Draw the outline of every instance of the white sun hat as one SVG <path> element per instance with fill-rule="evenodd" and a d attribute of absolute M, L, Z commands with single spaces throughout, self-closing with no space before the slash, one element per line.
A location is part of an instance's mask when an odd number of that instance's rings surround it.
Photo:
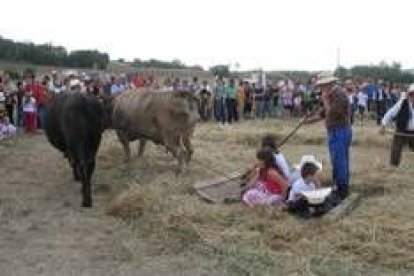
<path fill-rule="evenodd" d="M 295 168 L 296 169 L 300 171 L 305 163 L 311 163 L 315 164 L 318 168 L 320 170 L 322 170 L 323 166 L 322 163 L 316 160 L 315 156 L 311 155 L 304 155 L 303 157 L 302 155 L 300 162 L 294 166 Z"/>

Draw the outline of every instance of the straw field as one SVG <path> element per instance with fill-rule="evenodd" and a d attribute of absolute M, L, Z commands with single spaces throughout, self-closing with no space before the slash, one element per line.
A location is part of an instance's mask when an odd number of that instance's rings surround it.
<path fill-rule="evenodd" d="M 329 224 L 321 220 L 301 220 L 279 210 L 270 208 L 249 209 L 241 204 L 217 205 L 208 204 L 198 198 L 192 187 L 196 181 L 212 178 L 251 166 L 255 160 L 255 152 L 264 133 L 271 132 L 283 137 L 296 125 L 293 121 L 266 120 L 262 121 L 248 121 L 223 129 L 212 123 L 200 124 L 196 130 L 193 142 L 195 149 L 193 160 L 181 176 L 176 177 L 173 171 L 178 164 L 162 148 L 149 144 L 143 158 L 137 158 L 137 146 L 133 145 L 133 160 L 129 169 L 125 166 L 120 145 L 112 132 L 105 133 L 98 156 L 98 165 L 93 179 L 95 206 L 91 211 L 80 209 L 80 187 L 72 181 L 68 166 L 61 156 L 40 136 L 21 138 L 10 144 L 0 146 L 0 174 L 9 176 L 1 181 L 1 229 L 5 234 L 0 239 L 0 270 L 21 275 L 29 274 L 60 275 L 361 275 L 412 275 L 414 271 L 414 197 L 414 154 L 405 149 L 401 166 L 395 172 L 388 167 L 390 136 L 381 136 L 373 125 L 355 126 L 351 160 L 352 170 L 352 190 L 362 192 L 363 198 L 357 209 L 343 219 Z M 304 127 L 281 149 L 293 165 L 304 154 L 313 154 L 324 163 L 323 178 L 328 179 L 330 167 L 326 147 L 325 130 L 322 124 Z"/>

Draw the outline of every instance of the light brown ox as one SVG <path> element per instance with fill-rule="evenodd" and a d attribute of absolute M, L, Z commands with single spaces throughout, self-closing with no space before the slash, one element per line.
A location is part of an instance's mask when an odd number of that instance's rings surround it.
<path fill-rule="evenodd" d="M 191 159 L 193 152 L 191 141 L 195 126 L 199 119 L 197 99 L 190 92 L 176 92 L 142 91 L 131 90 L 123 93 L 114 99 L 112 118 L 112 126 L 116 131 L 119 139 L 123 146 L 128 164 L 131 156 L 129 142 L 140 140 L 138 154 L 138 156 L 142 156 L 144 152 L 146 141 L 149 140 L 155 143 L 164 145 L 169 152 L 177 159 L 179 164 L 177 173 L 182 172 L 184 161 L 188 163 Z"/>

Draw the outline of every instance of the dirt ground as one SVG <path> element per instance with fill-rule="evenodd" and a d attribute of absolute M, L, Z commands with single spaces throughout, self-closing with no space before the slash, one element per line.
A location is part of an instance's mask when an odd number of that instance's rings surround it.
<path fill-rule="evenodd" d="M 334 225 L 321 226 L 317 223 L 301 221 L 281 213 L 271 213 L 267 210 L 249 210 L 238 204 L 221 206 L 207 204 L 199 200 L 191 189 L 195 181 L 246 167 L 254 160 L 254 154 L 261 134 L 271 130 L 283 137 L 294 125 L 277 121 L 260 122 L 247 122 L 223 130 L 214 124 L 199 125 L 195 134 L 194 143 L 196 150 L 193 161 L 182 176 L 177 178 L 173 173 L 176 163 L 162 148 L 150 145 L 142 161 L 136 158 L 137 147 L 133 147 L 135 156 L 130 170 L 123 165 L 121 149 L 112 132 L 105 133 L 99 153 L 94 179 L 94 208 L 85 210 L 80 207 L 80 184 L 74 182 L 68 165 L 61 154 L 50 146 L 43 135 L 18 137 L 15 141 L 0 144 L 0 275 L 269 275 L 395 275 L 412 275 L 414 269 L 413 178 L 414 155 L 405 150 L 402 165 L 396 173 L 387 169 L 389 137 L 378 137 L 375 127 L 356 127 L 354 146 L 352 152 L 353 190 L 365 193 L 361 205 L 349 216 Z M 327 164 L 323 127 L 304 127 L 283 150 L 292 162 L 297 162 L 302 154 L 313 153 Z"/>
<path fill-rule="evenodd" d="M 72 180 L 68 165 L 59 152 L 51 148 L 43 135 L 20 138 L 15 142 L 0 146 L 0 275 L 170 275 L 190 275 L 203 274 L 196 267 L 180 270 L 180 263 L 185 262 L 185 256 L 165 256 L 155 251 L 154 246 L 134 235 L 129 226 L 115 218 L 105 215 L 105 205 L 112 193 L 106 183 L 95 184 L 94 193 L 94 209 L 80 209 L 80 185 Z M 93 182 L 99 182 L 99 174 L 105 169 L 99 165 Z M 117 186 L 115 174 L 112 185 Z M 122 184 L 114 189 L 126 188 Z"/>

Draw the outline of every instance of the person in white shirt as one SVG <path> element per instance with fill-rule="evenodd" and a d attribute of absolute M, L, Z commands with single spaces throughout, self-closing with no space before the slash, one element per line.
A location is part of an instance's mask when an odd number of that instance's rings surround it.
<path fill-rule="evenodd" d="M 398 167 L 400 163 L 402 151 L 404 146 L 408 145 L 413 152 L 414 150 L 414 83 L 409 86 L 406 96 L 401 97 L 399 101 L 386 113 L 382 119 L 380 133 L 383 134 L 385 133 L 386 127 L 389 124 L 395 119 L 396 131 L 394 135 L 391 150 L 391 155 L 390 162 L 393 167 Z"/>
<path fill-rule="evenodd" d="M 6 112 L 2 111 L 0 111 L 0 140 L 7 139 L 16 134 L 16 127 L 12 124 L 9 122 L 9 118 L 7 116 Z"/>
<path fill-rule="evenodd" d="M 315 162 L 304 162 L 300 167 L 301 177 L 294 182 L 289 192 L 288 199 L 286 203 L 288 211 L 297 214 L 302 217 L 309 218 L 312 214 L 311 210 L 311 206 L 303 196 L 301 193 L 316 190 L 314 189 L 319 188 L 320 184 L 319 180 L 317 178 L 317 174 L 321 169 L 323 165 L 315 160 Z"/>
<path fill-rule="evenodd" d="M 306 162 L 301 165 L 300 170 L 302 176 L 293 183 L 289 193 L 288 201 L 297 201 L 300 197 L 300 193 L 308 191 L 312 191 L 319 187 L 320 187 L 320 183 L 316 176 L 318 172 L 322 169 L 322 165 L 318 162 Z"/>
<path fill-rule="evenodd" d="M 367 94 L 362 91 L 359 91 L 357 95 L 357 103 L 359 114 L 361 126 L 363 123 L 365 112 L 366 108 L 367 110 L 368 98 Z"/>

